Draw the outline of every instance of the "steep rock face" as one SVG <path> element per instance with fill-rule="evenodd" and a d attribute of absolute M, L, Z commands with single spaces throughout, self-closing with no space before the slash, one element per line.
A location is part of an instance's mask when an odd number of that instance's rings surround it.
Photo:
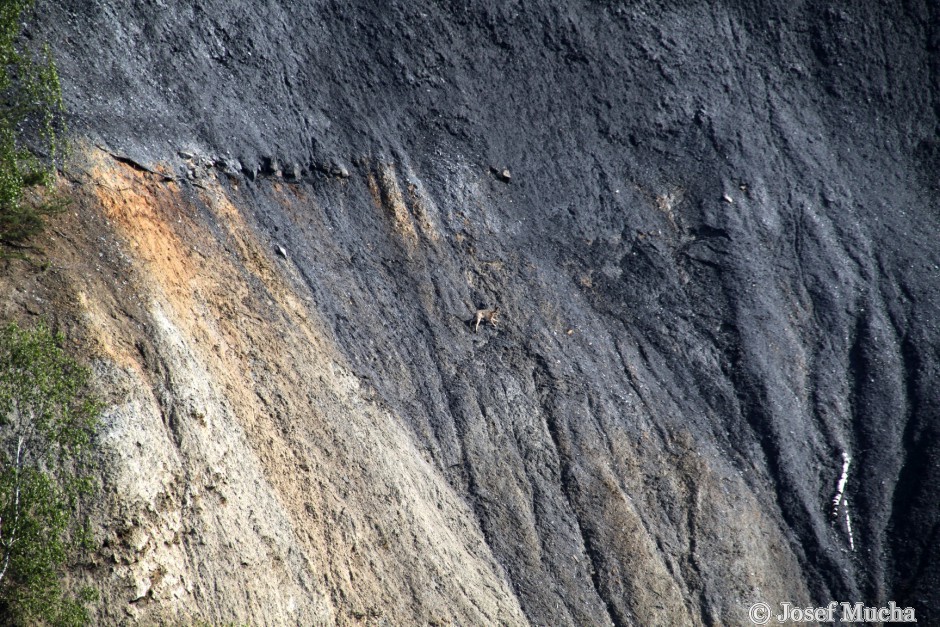
<path fill-rule="evenodd" d="M 260 624 L 350 623 L 744 624 L 751 602 L 825 604 L 832 600 L 915 606 L 922 622 L 938 617 L 937 434 L 940 303 L 937 8 L 925 2 L 838 9 L 819 3 L 718 3 L 489 3 L 203 2 L 187 9 L 166 3 L 64 2 L 42 7 L 37 33 L 53 42 L 81 145 L 68 179 L 77 207 L 48 236 L 49 273 L 12 269 L 6 281 L 23 287 L 3 304 L 9 316 L 41 303 L 82 342 L 112 403 L 101 439 L 106 496 L 96 513 L 105 556 L 79 573 L 102 588 L 101 621 L 245 620 Z M 501 309 L 498 326 L 469 324 L 478 307 Z"/>
<path fill-rule="evenodd" d="M 379 617 L 425 622 L 522 623 L 525 618 L 464 500 L 450 487 L 398 417 L 361 384 L 327 335 L 314 309 L 300 298 L 295 268 L 269 254 L 233 203 L 251 206 L 235 187 L 227 189 L 207 178 L 198 187 L 182 186 L 162 175 L 140 171 L 92 148 L 74 171 L 82 173 L 70 190 L 78 209 L 51 232 L 52 267 L 44 273 L 18 277 L 17 283 L 30 286 L 23 299 L 49 304 L 92 359 L 110 407 L 100 439 L 105 494 L 95 512 L 103 545 L 100 555 L 84 569 L 104 593 L 99 622 L 234 621 L 256 624 L 327 624 Z"/>

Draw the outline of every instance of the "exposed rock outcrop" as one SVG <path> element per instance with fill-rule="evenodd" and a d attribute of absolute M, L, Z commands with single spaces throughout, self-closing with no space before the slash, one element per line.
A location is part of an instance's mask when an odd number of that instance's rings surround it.
<path fill-rule="evenodd" d="M 65 1 L 42 4 L 36 34 L 53 42 L 79 143 L 62 184 L 76 200 L 40 242 L 49 270 L 6 261 L 2 315 L 42 313 L 66 328 L 93 365 L 110 404 L 100 442 L 105 493 L 94 513 L 102 555 L 74 572 L 102 589 L 99 623 L 248 622 L 261 625 L 368 624 L 745 625 L 750 603 L 814 605 L 837 601 L 914 605 L 922 622 L 940 620 L 938 439 L 940 328 L 938 8 L 925 2 L 867 4 L 838 10 L 825 3 L 723 3 L 375 2 L 203 2 L 193 5 Z M 468 325 L 479 307 L 500 306 L 499 327 Z M 493 163 L 512 165 L 511 186 L 489 171 Z"/>

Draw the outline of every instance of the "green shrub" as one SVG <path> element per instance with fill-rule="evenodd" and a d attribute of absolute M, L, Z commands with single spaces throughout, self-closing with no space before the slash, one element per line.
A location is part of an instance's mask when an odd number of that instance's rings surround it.
<path fill-rule="evenodd" d="M 0 623 L 12 625 L 46 624 L 68 626 L 85 624 L 88 618 L 84 603 L 92 599 L 92 591 L 83 590 L 76 599 L 65 594 L 61 581 L 67 560 L 90 541 L 80 515 L 81 498 L 93 489 L 90 448 L 100 406 L 88 391 L 89 372 L 61 350 L 62 335 L 52 333 L 43 324 L 34 330 L 23 330 L 13 323 L 0 330 Z"/>
<path fill-rule="evenodd" d="M 47 45 L 37 50 L 21 45 L 18 39 L 25 13 L 31 9 L 34 0 L 0 0 L 0 240 L 8 243 L 19 242 L 37 233 L 43 227 L 43 217 L 62 208 L 62 201 L 24 200 L 24 190 L 37 185 L 51 186 L 61 151 L 60 135 L 63 128 L 64 109 L 57 70 Z"/>

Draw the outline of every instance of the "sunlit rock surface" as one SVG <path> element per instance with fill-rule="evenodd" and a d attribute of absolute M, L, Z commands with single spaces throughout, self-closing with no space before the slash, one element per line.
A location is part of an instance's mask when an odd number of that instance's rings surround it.
<path fill-rule="evenodd" d="M 263 625 L 364 624 L 739 625 L 755 601 L 804 607 L 838 601 L 914 606 L 922 623 L 940 620 L 938 434 L 940 347 L 940 10 L 933 3 L 795 3 L 457 2 L 135 2 L 41 2 L 31 35 L 49 40 L 58 59 L 75 139 L 73 162 L 61 179 L 74 202 L 41 239 L 48 270 L 9 261 L 3 274 L 3 316 L 53 318 L 92 364 L 109 406 L 100 438 L 103 497 L 93 511 L 101 552 L 73 572 L 100 589 L 99 624 L 240 623 Z M 500 307 L 497 324 L 471 325 L 477 309 Z"/>

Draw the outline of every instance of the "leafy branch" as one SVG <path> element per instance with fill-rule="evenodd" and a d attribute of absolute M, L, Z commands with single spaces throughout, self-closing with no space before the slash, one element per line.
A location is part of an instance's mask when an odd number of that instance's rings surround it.
<path fill-rule="evenodd" d="M 82 600 L 71 598 L 63 591 L 60 580 L 67 560 L 81 548 L 86 532 L 80 513 L 80 500 L 93 490 L 91 446 L 100 406 L 88 390 L 89 372 L 61 350 L 62 335 L 52 333 L 42 324 L 34 330 L 24 330 L 12 323 L 0 331 L 0 564 L 0 623 L 16 625 L 41 621 L 49 625 L 83 625 L 88 618 Z"/>
<path fill-rule="evenodd" d="M 21 44 L 19 37 L 23 15 L 32 7 L 34 0 L 0 0 L 0 242 L 9 243 L 21 242 L 42 230 L 45 217 L 60 210 L 63 205 L 61 199 L 25 201 L 24 190 L 37 186 L 51 188 L 56 168 L 62 156 L 61 136 L 64 129 L 64 109 L 58 72 L 48 45 L 35 50 Z"/>

